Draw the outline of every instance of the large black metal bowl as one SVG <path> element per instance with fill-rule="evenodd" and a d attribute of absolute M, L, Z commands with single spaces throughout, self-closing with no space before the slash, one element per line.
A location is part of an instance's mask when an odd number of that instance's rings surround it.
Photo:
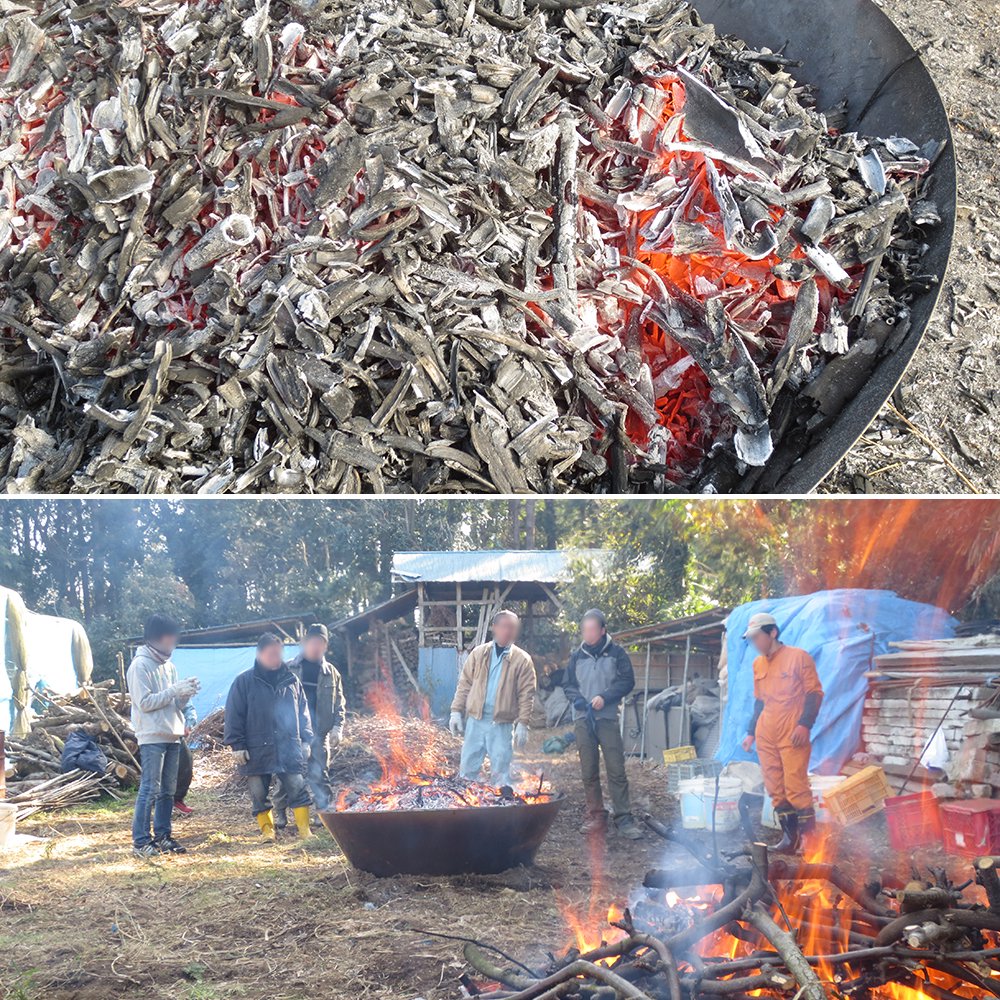
<path fill-rule="evenodd" d="M 868 135 L 902 135 L 920 144 L 930 140 L 946 141 L 948 146 L 933 168 L 931 194 L 941 213 L 941 225 L 927 231 L 928 250 L 920 269 L 939 278 L 938 285 L 912 302 L 912 326 L 900 347 L 880 361 L 863 388 L 818 438 L 812 440 L 800 458 L 779 446 L 764 472 L 750 479 L 723 484 L 729 488 L 784 493 L 806 492 L 814 488 L 854 444 L 895 389 L 919 345 L 934 308 L 944 278 L 952 242 L 956 205 L 956 170 L 947 115 L 932 78 L 910 44 L 889 19 L 871 0 L 690 0 L 703 19 L 714 24 L 721 33 L 736 35 L 756 47 L 766 46 L 802 63 L 790 71 L 798 80 L 815 88 L 819 108 L 830 108 L 847 98 L 849 125 Z"/>
<path fill-rule="evenodd" d="M 493 874 L 520 864 L 530 864 L 551 826 L 562 803 L 562 795 L 547 802 L 503 807 L 475 807 L 454 809 L 378 811 L 374 812 L 320 811 L 320 817 L 351 863 L 357 868 L 382 876 L 406 874 L 451 875 L 472 873 Z"/>

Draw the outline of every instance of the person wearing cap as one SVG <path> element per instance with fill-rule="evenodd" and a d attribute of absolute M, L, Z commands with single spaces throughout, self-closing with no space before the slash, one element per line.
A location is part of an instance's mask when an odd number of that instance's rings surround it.
<path fill-rule="evenodd" d="M 292 809 L 299 835 L 304 839 L 312 836 L 309 826 L 310 791 L 305 776 L 313 734 L 305 692 L 299 680 L 283 662 L 281 639 L 272 633 L 264 633 L 258 641 L 254 666 L 235 677 L 227 696 L 223 742 L 231 748 L 241 774 L 246 776 L 253 812 L 264 840 L 275 840 L 274 819 L 269 794 L 272 776 L 276 777 L 286 802 Z"/>
<path fill-rule="evenodd" d="M 476 647 L 469 654 L 462 668 L 451 707 L 449 727 L 454 735 L 464 734 L 459 773 L 469 780 L 478 779 L 486 757 L 490 762 L 490 783 L 496 786 L 509 785 L 512 780 L 511 771 L 514 745 L 522 749 L 527 743 L 537 684 L 536 672 L 531 657 L 515 643 L 521 626 L 517 614 L 509 610 L 499 610 L 491 620 L 492 641 Z"/>
<path fill-rule="evenodd" d="M 597 609 L 590 609 L 583 616 L 581 623 L 581 644 L 571 655 L 567 667 L 550 674 L 549 683 L 561 684 L 572 707 L 577 745 L 585 793 L 587 816 L 581 830 L 588 835 L 606 832 L 608 815 L 604 805 L 600 774 L 600 758 L 602 754 L 612 803 L 614 825 L 619 834 L 629 839 L 640 839 L 642 834 L 632 815 L 623 744 L 619 723 L 619 706 L 635 685 L 634 669 L 629 654 L 608 635 L 604 613 Z"/>
<path fill-rule="evenodd" d="M 287 664 L 290 671 L 300 681 L 305 693 L 313 730 L 307 776 L 314 803 L 319 810 L 326 809 L 330 802 L 329 770 L 331 753 L 342 742 L 346 711 L 346 703 L 341 675 L 335 666 L 326 659 L 329 642 L 329 632 L 324 624 L 312 624 L 307 628 L 300 653 Z M 287 802 L 280 784 L 273 798 L 275 828 L 282 831 L 287 825 Z"/>
<path fill-rule="evenodd" d="M 757 613 L 751 616 L 744 638 L 752 643 L 760 655 L 753 661 L 755 707 L 742 748 L 749 752 L 755 743 L 765 785 L 783 832 L 782 840 L 775 849 L 781 851 L 797 851 L 801 842 L 801 834 L 811 829 L 816 821 L 808 773 L 811 750 L 810 731 L 816 720 L 823 699 L 823 691 L 814 660 L 805 650 L 782 643 L 776 618 L 767 613 Z"/>

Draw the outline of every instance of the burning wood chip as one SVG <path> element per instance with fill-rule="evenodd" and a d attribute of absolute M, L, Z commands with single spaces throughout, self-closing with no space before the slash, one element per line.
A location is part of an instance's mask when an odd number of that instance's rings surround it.
<path fill-rule="evenodd" d="M 11 443 L 0 449 L 0 476 L 7 490 L 211 492 L 268 491 L 546 491 L 711 488 L 713 461 L 739 470 L 764 464 L 789 425 L 819 433 L 908 326 L 908 299 L 923 287 L 920 229 L 941 221 L 924 179 L 938 150 L 895 136 L 878 139 L 843 131 L 843 112 L 820 113 L 787 59 L 719 35 L 680 0 L 632 0 L 623 4 L 492 3 L 199 0 L 180 5 L 136 0 L 101 9 L 75 0 L 25 0 L 0 23 L 0 423 Z"/>

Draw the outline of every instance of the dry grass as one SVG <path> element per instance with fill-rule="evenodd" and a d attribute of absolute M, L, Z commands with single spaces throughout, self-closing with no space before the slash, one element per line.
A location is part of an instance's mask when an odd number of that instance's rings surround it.
<path fill-rule="evenodd" d="M 535 733 L 526 759 L 533 769 L 542 768 L 569 798 L 533 867 L 489 877 L 380 879 L 352 869 L 325 831 L 305 849 L 290 837 L 272 846 L 259 843 L 245 796 L 232 780 L 228 752 L 199 756 L 190 801 L 197 813 L 176 824 L 175 834 L 191 848 L 186 856 L 148 862 L 133 858 L 129 844 L 130 803 L 85 807 L 28 820 L 19 831 L 45 838 L 6 856 L 0 876 L 0 981 L 7 1000 L 106 1000 L 117 997 L 169 998 L 173 1000 L 369 998 L 457 997 L 456 977 L 464 968 L 460 943 L 427 936 L 412 928 L 424 928 L 491 941 L 530 961 L 571 941 L 561 907 L 567 905 L 598 921 L 611 902 L 621 901 L 662 858 L 663 844 L 651 837 L 636 844 L 610 838 L 605 853 L 592 861 L 579 831 L 582 800 L 575 752 L 553 758 L 536 751 L 545 734 Z M 636 805 L 662 814 L 668 807 L 663 769 L 628 762 Z"/>

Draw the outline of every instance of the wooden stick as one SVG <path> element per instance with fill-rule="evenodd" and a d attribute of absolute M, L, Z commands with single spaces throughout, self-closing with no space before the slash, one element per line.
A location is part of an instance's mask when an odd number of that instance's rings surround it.
<path fill-rule="evenodd" d="M 803 1000 L 827 1000 L 826 993 L 816 973 L 806 960 L 791 933 L 783 930 L 776 924 L 762 904 L 758 902 L 746 908 L 744 918 L 762 934 L 774 947 L 801 988 L 800 994 Z"/>
<path fill-rule="evenodd" d="M 981 857 L 975 862 L 976 876 L 977 882 L 985 889 L 989 904 L 989 909 L 994 913 L 1000 913 L 1000 878 L 997 873 L 995 859 L 991 857 Z"/>
<path fill-rule="evenodd" d="M 111 722 L 91 692 L 85 688 L 100 717 L 111 727 L 111 734 L 125 751 L 136 768 L 141 772 L 141 764 L 131 752 L 116 728 Z"/>

